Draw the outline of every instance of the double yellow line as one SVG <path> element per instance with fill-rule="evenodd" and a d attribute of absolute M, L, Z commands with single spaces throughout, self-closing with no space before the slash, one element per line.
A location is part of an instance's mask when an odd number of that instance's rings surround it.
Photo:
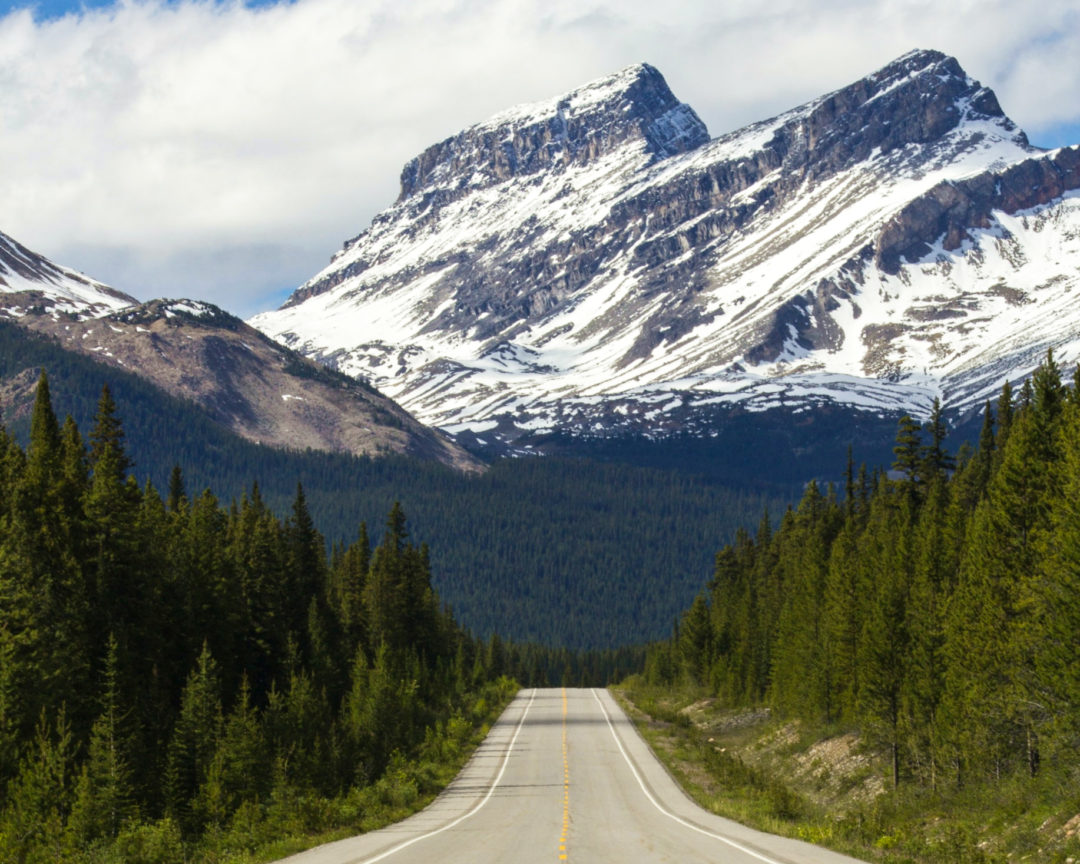
<path fill-rule="evenodd" d="M 567 721 L 568 705 L 566 689 L 562 687 L 562 746 L 564 777 L 564 790 L 562 824 L 562 829 L 559 841 L 559 859 L 564 862 L 568 857 L 566 848 L 569 825 L 569 794 L 570 783 L 567 734 Z"/>

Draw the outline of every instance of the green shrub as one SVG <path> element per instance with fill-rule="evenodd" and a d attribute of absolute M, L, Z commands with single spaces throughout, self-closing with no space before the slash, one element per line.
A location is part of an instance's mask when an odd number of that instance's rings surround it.
<path fill-rule="evenodd" d="M 184 850 L 179 825 L 167 817 L 151 823 L 141 823 L 125 826 L 116 838 L 116 848 L 121 860 L 127 864 L 184 864 L 185 860 Z"/>

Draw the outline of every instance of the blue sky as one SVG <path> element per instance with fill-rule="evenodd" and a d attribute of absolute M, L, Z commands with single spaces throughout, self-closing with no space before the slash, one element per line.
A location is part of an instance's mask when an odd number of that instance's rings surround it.
<path fill-rule="evenodd" d="M 397 198 L 400 167 L 425 147 L 512 105 L 549 98 L 638 61 L 650 62 L 663 72 L 676 96 L 692 105 L 714 135 L 763 119 L 869 74 L 912 48 L 936 48 L 956 57 L 969 74 L 994 89 L 1004 110 L 1043 148 L 1080 143 L 1080 0 L 1040 0 L 1036 16 L 1029 0 L 750 0 L 342 0 L 124 0 L 120 2 L 0 2 L 0 229 L 31 248 L 143 299 L 160 296 L 207 299 L 244 316 L 273 306 L 327 264 L 331 255 Z"/>
<path fill-rule="evenodd" d="M 114 0 L 81 0 L 81 2 L 70 2 L 70 0 L 20 0 L 20 2 L 11 2 L 11 0 L 0 0 L 0 15 L 4 15 L 13 10 L 28 9 L 32 10 L 36 20 L 42 21 L 59 18 L 70 13 L 80 13 L 85 11 L 105 8 L 116 5 Z M 256 7 L 272 5 L 279 2 L 291 2 L 291 0 L 245 0 L 244 5 L 250 7 Z"/>
<path fill-rule="evenodd" d="M 88 0 L 82 3 L 73 3 L 62 0 L 41 0 L 41 2 L 0 2 L 0 14 L 5 14 L 15 9 L 32 8 L 37 18 L 42 19 L 58 17 L 70 11 L 77 11 L 83 8 L 93 8 L 110 5 L 111 0 Z"/>

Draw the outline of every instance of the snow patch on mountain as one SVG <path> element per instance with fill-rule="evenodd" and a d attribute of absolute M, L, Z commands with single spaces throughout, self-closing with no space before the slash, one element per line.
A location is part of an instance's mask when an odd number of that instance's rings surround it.
<path fill-rule="evenodd" d="M 0 233 L 0 316 L 17 318 L 26 315 L 30 305 L 52 315 L 68 314 L 80 317 L 101 317 L 136 304 L 136 300 L 78 272 L 55 264 L 27 249 L 8 236 Z"/>
<path fill-rule="evenodd" d="M 1080 359 L 1080 317 L 1067 302 L 1077 282 L 1079 161 L 1072 152 L 1036 150 L 1001 110 L 993 94 L 938 52 L 912 52 L 865 79 L 764 122 L 709 140 L 690 109 L 675 100 L 652 67 L 637 66 L 545 104 L 515 108 L 433 147 L 405 166 L 400 197 L 280 309 L 251 319 L 254 325 L 298 351 L 375 384 L 426 422 L 454 431 L 610 433 L 624 428 L 655 436 L 676 429 L 708 434 L 713 409 L 735 406 L 752 411 L 836 403 L 878 413 L 905 410 L 924 417 L 938 396 L 953 410 L 966 411 L 1035 364 L 1050 346 L 1066 361 Z M 1035 194 L 1023 190 L 1029 174 L 1043 184 Z"/>

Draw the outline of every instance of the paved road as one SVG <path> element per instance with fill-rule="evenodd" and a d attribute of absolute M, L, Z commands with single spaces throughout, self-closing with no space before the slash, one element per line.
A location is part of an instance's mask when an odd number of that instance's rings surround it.
<path fill-rule="evenodd" d="M 707 813 L 688 799 L 657 760 L 607 691 L 544 689 L 519 693 L 460 775 L 429 808 L 387 829 L 326 845 L 286 859 L 291 864 L 441 864 L 446 861 L 467 864 L 557 864 L 561 862 L 651 864 L 666 862 L 695 864 L 859 864 L 854 859 L 801 842 L 761 833 Z"/>

